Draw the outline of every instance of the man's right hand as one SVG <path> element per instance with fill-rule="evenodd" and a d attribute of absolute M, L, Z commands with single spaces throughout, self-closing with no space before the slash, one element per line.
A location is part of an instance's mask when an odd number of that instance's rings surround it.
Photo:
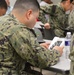
<path fill-rule="evenodd" d="M 45 23 L 44 25 L 45 29 L 50 29 L 50 24 L 49 23 Z"/>
<path fill-rule="evenodd" d="M 61 46 L 63 47 L 58 46 L 54 46 L 56 47 L 52 48 L 60 52 L 61 56 L 63 52 L 63 48 L 65 47 Z"/>

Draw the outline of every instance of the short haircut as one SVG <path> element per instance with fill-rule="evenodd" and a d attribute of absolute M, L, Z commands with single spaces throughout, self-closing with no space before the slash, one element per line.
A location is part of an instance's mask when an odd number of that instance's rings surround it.
<path fill-rule="evenodd" d="M 72 3 L 74 6 L 74 1 Z"/>
<path fill-rule="evenodd" d="M 15 9 L 20 11 L 21 9 L 21 13 L 23 11 L 29 10 L 27 9 L 32 9 L 34 11 L 38 11 L 40 8 L 39 4 L 37 0 L 17 0 L 15 3 L 13 10 Z"/>
<path fill-rule="evenodd" d="M 61 0 L 61 2 L 68 1 L 66 0 Z M 73 0 L 70 0 L 70 2 L 71 4 Z"/>
<path fill-rule="evenodd" d="M 3 8 L 7 10 L 7 4 L 5 0 L 0 0 L 0 8 Z"/>

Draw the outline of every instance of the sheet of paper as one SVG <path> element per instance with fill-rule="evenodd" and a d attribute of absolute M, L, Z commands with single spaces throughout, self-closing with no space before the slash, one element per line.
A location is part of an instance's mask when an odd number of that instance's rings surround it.
<path fill-rule="evenodd" d="M 52 47 L 59 46 L 64 46 L 64 39 L 63 38 L 55 37 L 54 37 L 51 43 L 52 44 L 50 44 L 48 49 L 50 49 L 50 50 L 54 48 Z"/>

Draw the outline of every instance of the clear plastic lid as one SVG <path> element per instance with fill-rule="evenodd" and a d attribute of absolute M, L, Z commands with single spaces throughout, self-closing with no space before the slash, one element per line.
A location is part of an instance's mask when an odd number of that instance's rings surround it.
<path fill-rule="evenodd" d="M 71 39 L 71 32 L 67 32 L 66 37 L 67 39 Z"/>

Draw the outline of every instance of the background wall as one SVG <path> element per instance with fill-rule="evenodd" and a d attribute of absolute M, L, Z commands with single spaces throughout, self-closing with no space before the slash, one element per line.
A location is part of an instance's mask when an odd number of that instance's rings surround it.
<path fill-rule="evenodd" d="M 10 0 L 10 5 L 13 6 L 16 0 Z"/>
<path fill-rule="evenodd" d="M 62 0 L 50 0 L 55 4 L 61 1 Z"/>
<path fill-rule="evenodd" d="M 50 0 L 55 4 L 61 1 L 62 0 Z M 38 0 L 39 3 L 41 0 Z"/>
<path fill-rule="evenodd" d="M 13 6 L 16 0 L 10 0 L 10 5 Z M 50 0 L 53 1 L 54 5 L 55 4 L 61 1 L 62 0 Z M 39 3 L 41 0 L 38 0 Z"/>

